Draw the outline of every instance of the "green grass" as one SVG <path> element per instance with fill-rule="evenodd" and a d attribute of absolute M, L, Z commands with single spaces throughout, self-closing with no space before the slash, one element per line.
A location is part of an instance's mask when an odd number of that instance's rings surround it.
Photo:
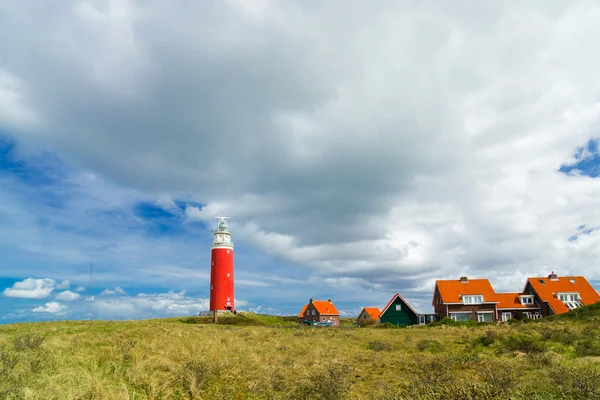
<path fill-rule="evenodd" d="M 600 361 L 597 344 L 600 339 L 600 323 L 597 318 L 598 310 L 580 312 L 585 318 L 564 317 L 525 323 L 494 325 L 451 325 L 382 329 L 371 327 L 356 328 L 349 319 L 340 328 L 296 326 L 297 317 L 277 317 L 245 313 L 241 316 L 221 315 L 218 324 L 213 324 L 209 317 L 186 317 L 137 321 L 70 321 L 46 323 L 29 323 L 0 326 L 0 399 L 374 399 L 504 399 L 511 398 L 556 399 L 568 398 L 579 399 L 600 398 Z"/>

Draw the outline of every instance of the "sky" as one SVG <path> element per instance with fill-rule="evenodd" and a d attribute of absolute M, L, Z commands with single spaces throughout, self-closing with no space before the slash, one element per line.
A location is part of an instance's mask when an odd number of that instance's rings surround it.
<path fill-rule="evenodd" d="M 238 310 L 285 315 L 297 314 L 309 299 L 332 299 L 343 316 L 357 316 L 363 306 L 383 306 L 397 292 L 421 312 L 430 312 L 435 279 L 488 278 L 497 291 L 520 291 L 529 276 L 582 275 L 600 290 L 600 147 L 600 46 L 600 5 L 597 1 L 393 2 L 229 0 L 189 2 L 111 0 L 47 2 L 28 0 L 0 4 L 0 323 L 86 318 L 90 264 L 93 268 L 91 319 L 134 319 L 192 315 L 208 310 L 211 231 L 218 215 L 228 215 L 235 245 L 235 301 Z"/>

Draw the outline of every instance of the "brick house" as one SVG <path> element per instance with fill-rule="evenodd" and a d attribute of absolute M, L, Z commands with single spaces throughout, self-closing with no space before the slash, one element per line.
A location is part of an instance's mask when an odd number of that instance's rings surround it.
<path fill-rule="evenodd" d="M 457 280 L 440 280 L 436 281 L 432 303 L 436 314 L 443 318 L 447 317 L 457 321 L 497 322 L 497 303 L 496 294 L 488 279 L 468 279 L 465 275 Z"/>
<path fill-rule="evenodd" d="M 497 305 L 497 320 L 500 321 L 505 322 L 512 318 L 517 319 L 521 319 L 525 317 L 536 319 L 540 317 L 540 307 L 535 303 L 532 295 L 525 293 L 497 293 L 496 298 L 499 302 Z"/>
<path fill-rule="evenodd" d="M 594 304 L 600 301 L 600 295 L 583 276 L 565 276 L 559 277 L 553 272 L 546 277 L 538 277 L 528 278 L 523 293 L 529 295 L 540 309 L 541 316 L 547 316 L 564 313 L 577 308 L 583 305 L 589 305 Z"/>
<path fill-rule="evenodd" d="M 322 323 L 331 323 L 331 326 L 339 327 L 340 321 L 340 316 L 338 311 L 330 299 L 326 301 L 322 301 L 310 299 L 309 303 L 304 305 L 301 312 L 298 315 L 298 324 L 302 325 L 306 322 L 304 321 Z"/>
<path fill-rule="evenodd" d="M 367 321 L 374 321 L 378 322 L 379 320 L 380 311 L 379 308 L 375 307 L 364 307 L 360 313 L 357 319 L 357 323 L 363 323 Z"/>

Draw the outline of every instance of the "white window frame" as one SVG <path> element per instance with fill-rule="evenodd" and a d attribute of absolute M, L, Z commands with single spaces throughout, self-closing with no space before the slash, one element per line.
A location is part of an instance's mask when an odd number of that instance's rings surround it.
<path fill-rule="evenodd" d="M 493 322 L 493 311 L 481 311 L 477 312 L 477 322 L 489 322 Z M 484 321 L 482 320 L 480 321 L 480 316 L 484 316 L 485 315 L 489 315 L 491 316 L 491 320 L 489 321 Z"/>
<path fill-rule="evenodd" d="M 396 311 L 401 311 L 402 309 L 401 304 L 395 304 L 395 307 Z"/>
<path fill-rule="evenodd" d="M 475 304 L 482 304 L 484 300 L 482 295 L 464 295 L 462 296 L 463 304 L 470 304 L 468 305 Z"/>
<path fill-rule="evenodd" d="M 457 312 L 450 312 L 448 313 L 450 318 L 455 321 L 457 321 L 456 314 L 468 314 L 469 316 L 468 322 L 472 320 L 472 312 L 459 311 Z M 464 322 L 463 320 L 462 322 Z"/>

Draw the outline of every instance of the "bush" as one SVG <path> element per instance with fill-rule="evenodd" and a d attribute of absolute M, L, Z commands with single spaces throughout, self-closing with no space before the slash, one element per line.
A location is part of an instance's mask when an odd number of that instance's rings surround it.
<path fill-rule="evenodd" d="M 388 343 L 380 341 L 372 341 L 368 343 L 368 348 L 369 350 L 378 351 L 382 351 L 391 350 L 392 346 Z"/>
<path fill-rule="evenodd" d="M 574 346 L 576 354 L 580 357 L 585 356 L 600 356 L 600 340 L 596 339 L 589 338 L 578 342 Z"/>
<path fill-rule="evenodd" d="M 351 384 L 349 377 L 350 367 L 344 364 L 334 363 L 329 363 L 319 368 L 311 369 L 308 375 L 299 380 L 286 398 L 291 399 L 314 400 L 334 400 L 343 399 L 347 397 Z"/>
<path fill-rule="evenodd" d="M 15 337 L 13 340 L 13 345 L 16 350 L 21 351 L 32 350 L 36 349 L 44 342 L 45 338 L 44 336 L 36 335 L 32 333 L 28 333 Z"/>
<path fill-rule="evenodd" d="M 545 351 L 545 344 L 535 337 L 530 335 L 520 334 L 515 335 L 509 335 L 504 341 L 504 347 L 512 351 L 520 351 L 526 353 L 537 353 Z"/>
<path fill-rule="evenodd" d="M 428 350 L 434 352 L 436 352 L 442 350 L 442 345 L 439 341 L 435 340 L 422 340 L 418 342 L 417 343 L 417 347 L 419 351 L 423 351 Z"/>
<path fill-rule="evenodd" d="M 600 398 L 600 385 L 597 383 L 600 382 L 600 368 L 595 364 L 582 366 L 561 366 L 550 371 L 549 375 L 559 389 L 562 398 L 587 400 Z"/>
<path fill-rule="evenodd" d="M 497 332 L 492 330 L 488 330 L 485 334 L 477 338 L 475 341 L 476 344 L 481 344 L 485 346 L 488 346 L 496 342 L 498 336 Z"/>

